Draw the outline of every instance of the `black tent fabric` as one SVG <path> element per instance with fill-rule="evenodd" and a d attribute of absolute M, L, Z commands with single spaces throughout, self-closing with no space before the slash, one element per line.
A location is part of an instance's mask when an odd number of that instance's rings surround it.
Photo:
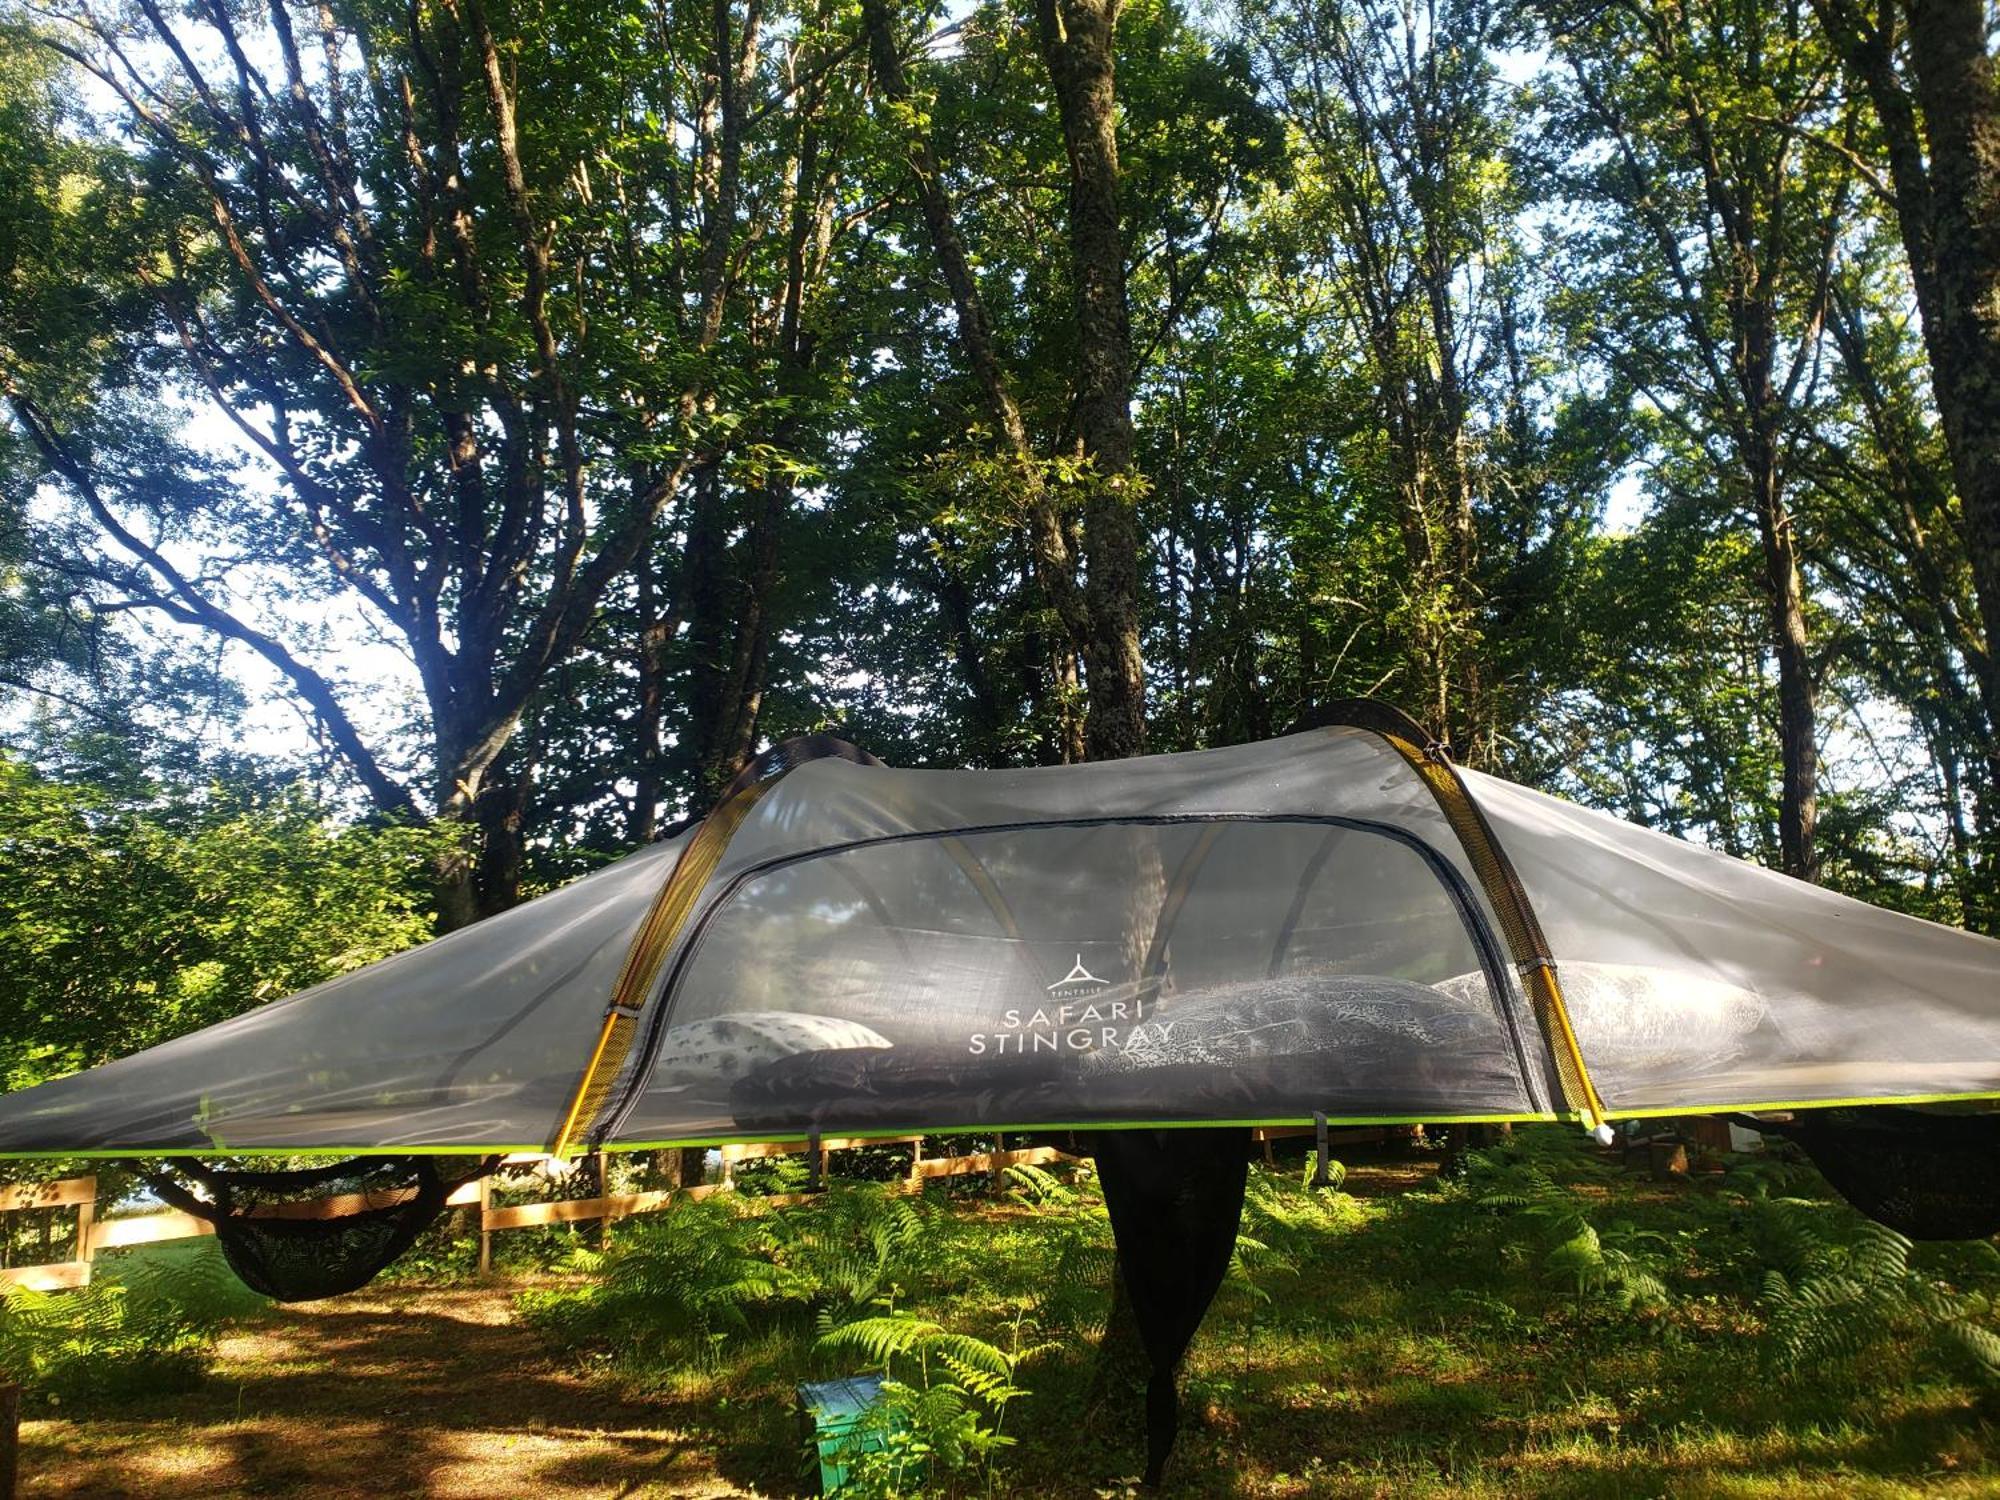
<path fill-rule="evenodd" d="M 1804 1112 L 1789 1122 L 1734 1116 L 1747 1127 L 1797 1142 L 1827 1180 L 1856 1210 L 1914 1240 L 1956 1240 L 1986 1238 L 2000 1233 L 2000 1116 L 1939 1113 L 1889 1106 Z"/>
<path fill-rule="evenodd" d="M 1144 1406 L 1147 1453 L 1145 1484 L 1158 1485 L 1178 1434 L 1178 1373 L 1181 1361 L 1225 1277 L 1236 1244 L 1246 1186 L 1252 1136 L 1246 1128 L 1209 1130 L 1101 1132 L 1091 1142 L 1116 1242 L 1119 1267 L 1150 1366 Z"/>

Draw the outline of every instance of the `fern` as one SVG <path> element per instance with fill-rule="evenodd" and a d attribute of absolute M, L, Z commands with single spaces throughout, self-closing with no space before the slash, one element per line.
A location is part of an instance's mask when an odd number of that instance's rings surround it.
<path fill-rule="evenodd" d="M 1260 1169 L 1251 1173 L 1245 1191 L 1245 1221 L 1256 1227 L 1257 1232 L 1290 1249 L 1300 1249 L 1352 1225 L 1356 1201 L 1344 1193 L 1312 1189 L 1307 1178 L 1293 1180 Z M 1338 1177 L 1344 1181 L 1344 1169 Z"/>
<path fill-rule="evenodd" d="M 1520 1251 L 1543 1281 L 1565 1288 L 1580 1308 L 1594 1304 L 1625 1311 L 1653 1311 L 1667 1306 L 1672 1296 L 1658 1263 L 1671 1246 L 1668 1237 L 1621 1220 L 1601 1227 L 1593 1221 L 1590 1202 L 1577 1191 L 1577 1183 L 1557 1180 L 1552 1169 L 1558 1160 L 1544 1148 L 1518 1146 L 1468 1153 L 1462 1178 L 1448 1191 L 1521 1226 Z M 1610 1173 L 1600 1163 L 1571 1156 L 1559 1159 L 1564 1175 L 1584 1183 L 1602 1183 Z"/>
<path fill-rule="evenodd" d="M 963 1391 L 947 1383 L 917 1388 L 896 1380 L 885 1380 L 876 1407 L 851 1436 L 839 1455 L 848 1475 L 839 1492 L 844 1500 L 905 1500 L 934 1491 L 939 1481 L 969 1470 L 987 1469 L 998 1452 L 1015 1441 L 986 1423 Z"/>
<path fill-rule="evenodd" d="M 1970 1321 L 1956 1320 L 1944 1325 L 1944 1335 L 1986 1379 L 2000 1383 L 2000 1335 L 1990 1329 Z"/>
<path fill-rule="evenodd" d="M 849 1481 L 842 1494 L 893 1496 L 914 1493 L 912 1479 L 986 1468 L 999 1450 L 1014 1441 L 1000 1430 L 1007 1405 L 1026 1392 L 1015 1382 L 1019 1366 L 1054 1345 L 1021 1346 L 1022 1321 L 1014 1324 L 1014 1348 L 1007 1349 L 907 1313 L 894 1312 L 855 1319 L 824 1330 L 817 1344 L 822 1353 L 853 1353 L 884 1370 L 883 1399 L 863 1426 L 876 1448 L 850 1454 Z"/>
<path fill-rule="evenodd" d="M 1298 1268 L 1290 1256 L 1248 1233 L 1239 1232 L 1223 1282 L 1222 1291 L 1246 1304 L 1254 1318 L 1255 1309 L 1272 1301 L 1272 1296 L 1265 1283 L 1272 1279 L 1295 1275 Z"/>
<path fill-rule="evenodd" d="M 1021 1164 L 1005 1168 L 1004 1175 L 1009 1184 L 1008 1195 L 1023 1203 L 1046 1207 L 1069 1207 L 1079 1202 L 1079 1195 L 1075 1188 L 1045 1168 L 1031 1164 Z"/>
<path fill-rule="evenodd" d="M 1854 1366 L 1894 1337 L 1914 1337 L 1920 1345 L 1954 1356 L 1982 1380 L 2000 1383 L 2000 1336 L 1985 1324 L 1992 1311 L 1986 1297 L 1964 1293 L 1912 1267 L 1912 1241 L 1883 1225 L 1794 1200 L 1776 1199 L 1762 1205 L 1762 1239 L 1782 1257 L 1764 1273 L 1762 1293 L 1767 1357 L 1782 1376 L 1824 1379 L 1829 1367 Z"/>
<path fill-rule="evenodd" d="M 601 1280 L 583 1289 L 524 1293 L 519 1304 L 528 1317 L 573 1343 L 605 1342 L 642 1362 L 685 1356 L 700 1362 L 712 1360 L 722 1335 L 746 1327 L 752 1310 L 804 1302 L 809 1289 L 773 1259 L 767 1225 L 718 1198 L 685 1205 L 629 1231 L 599 1258 Z"/>
<path fill-rule="evenodd" d="M 1346 1179 L 1347 1171 L 1344 1163 L 1330 1158 L 1325 1165 L 1326 1187 L 1322 1188 L 1315 1180 L 1319 1175 L 1319 1164 L 1315 1153 L 1307 1157 L 1299 1180 L 1300 1186 L 1313 1191 L 1340 1191 Z"/>
<path fill-rule="evenodd" d="M 0 1374 L 55 1402 L 115 1398 L 162 1389 L 184 1389 L 199 1383 L 212 1361 L 216 1340 L 226 1325 L 262 1310 L 267 1302 L 241 1286 L 211 1241 L 108 1256 L 98 1262 L 92 1282 L 74 1291 L 42 1293 L 16 1287 L 0 1292 Z"/>
<path fill-rule="evenodd" d="M 950 1358 L 965 1368 L 1004 1378 L 1011 1376 L 1016 1358 L 990 1344 L 967 1335 L 953 1333 L 937 1324 L 902 1313 L 854 1320 L 829 1331 L 818 1340 L 821 1350 L 853 1349 L 891 1374 L 897 1358 Z"/>
<path fill-rule="evenodd" d="M 1052 1228 L 1046 1252 L 1053 1265 L 1034 1304 L 1036 1325 L 1045 1333 L 1066 1335 L 1078 1339 L 1094 1338 L 1103 1331 L 1114 1277 L 1117 1272 L 1116 1253 L 1110 1241 L 1108 1221 L 1095 1217 L 1076 1219 Z"/>
<path fill-rule="evenodd" d="M 564 1341 L 616 1350 L 622 1359 L 647 1367 L 681 1359 L 712 1365 L 729 1333 L 806 1311 L 820 1334 L 893 1305 L 902 1289 L 927 1277 L 939 1252 L 932 1211 L 920 1202 L 889 1194 L 876 1185 L 843 1187 L 780 1215 L 762 1216 L 727 1195 L 690 1203 L 625 1230 L 610 1252 L 573 1251 L 569 1268 L 597 1279 L 589 1286 L 523 1293 L 518 1305 L 532 1319 Z"/>
<path fill-rule="evenodd" d="M 938 1252 L 933 1211 L 920 1201 L 892 1195 L 872 1185 L 843 1187 L 814 1204 L 808 1211 L 776 1220 L 771 1229 L 774 1256 L 796 1279 L 815 1308 L 816 1321 L 825 1326 L 840 1323 L 873 1309 L 892 1304 L 899 1289 L 928 1276 Z"/>

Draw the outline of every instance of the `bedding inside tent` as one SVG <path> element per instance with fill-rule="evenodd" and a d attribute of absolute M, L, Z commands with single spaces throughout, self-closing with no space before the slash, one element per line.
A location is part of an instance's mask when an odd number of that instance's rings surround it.
<path fill-rule="evenodd" d="M 1325 726 L 1262 744 L 1109 763 L 999 771 L 894 771 L 830 740 L 792 741 L 755 762 L 702 824 L 515 910 L 164 1046 L 0 1100 L 0 1156 L 484 1153 L 520 1150 L 637 1149 L 799 1134 L 1279 1123 L 1539 1120 L 1991 1099 L 2000 1095 L 2000 943 L 1869 906 L 1489 776 L 1459 771 L 1406 720 L 1374 705 L 1350 704 Z"/>

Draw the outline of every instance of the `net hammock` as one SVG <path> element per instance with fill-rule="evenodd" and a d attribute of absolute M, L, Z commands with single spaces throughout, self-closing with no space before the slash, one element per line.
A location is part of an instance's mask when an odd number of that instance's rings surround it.
<path fill-rule="evenodd" d="M 1934 1114 L 1905 1107 L 1875 1106 L 1803 1112 L 1789 1122 L 1731 1115 L 1746 1127 L 1795 1142 L 1829 1182 L 1856 1210 L 1914 1240 L 1984 1239 L 2000 1232 L 2000 1114 Z"/>
<path fill-rule="evenodd" d="M 179 1159 L 142 1169 L 142 1179 L 165 1203 L 210 1223 L 229 1267 L 252 1289 L 279 1302 L 311 1301 L 354 1291 L 367 1284 L 440 1216 L 455 1189 L 492 1171 L 499 1159 L 456 1160 L 425 1156 L 369 1156 L 296 1170 L 246 1170 Z"/>

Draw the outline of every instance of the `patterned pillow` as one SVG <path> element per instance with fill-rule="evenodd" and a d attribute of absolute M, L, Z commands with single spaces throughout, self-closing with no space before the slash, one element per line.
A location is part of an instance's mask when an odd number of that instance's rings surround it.
<path fill-rule="evenodd" d="M 747 1010 L 670 1028 L 663 1038 L 650 1078 L 653 1087 L 738 1079 L 776 1060 L 798 1054 L 862 1048 L 887 1049 L 893 1045 L 878 1032 L 855 1021 L 797 1012 Z"/>

